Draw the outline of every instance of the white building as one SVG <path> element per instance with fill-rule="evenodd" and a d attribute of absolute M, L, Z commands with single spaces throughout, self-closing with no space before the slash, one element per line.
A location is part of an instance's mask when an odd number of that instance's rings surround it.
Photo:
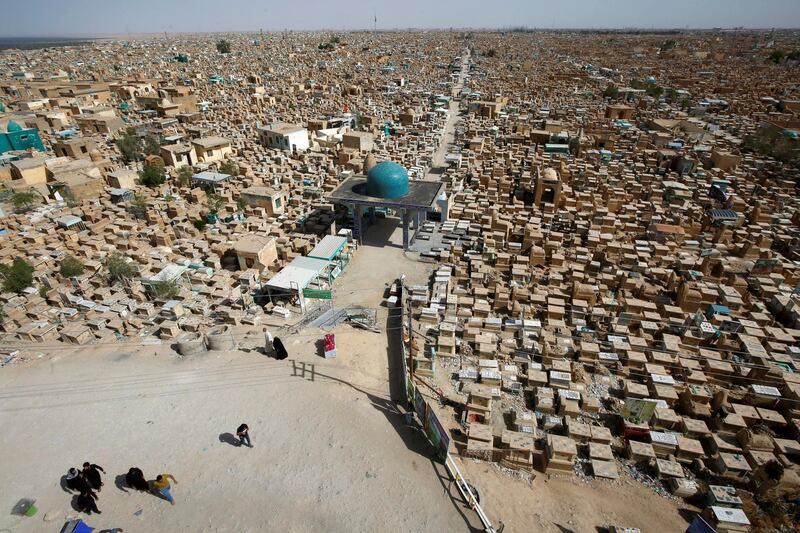
<path fill-rule="evenodd" d="M 285 123 L 277 123 L 275 124 L 259 128 L 259 139 L 262 144 L 267 147 L 295 151 L 305 151 L 310 147 L 308 130 L 302 126 Z"/>

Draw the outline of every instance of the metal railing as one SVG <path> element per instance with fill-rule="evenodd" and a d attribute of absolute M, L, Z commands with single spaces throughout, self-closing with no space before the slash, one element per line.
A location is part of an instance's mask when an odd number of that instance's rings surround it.
<path fill-rule="evenodd" d="M 485 533 L 502 533 L 504 527 L 501 522 L 499 529 L 495 529 L 490 520 L 480 505 L 475 495 L 451 455 L 447 453 L 445 464 L 446 469 L 455 482 L 458 489 L 465 501 L 476 513 L 483 524 Z"/>

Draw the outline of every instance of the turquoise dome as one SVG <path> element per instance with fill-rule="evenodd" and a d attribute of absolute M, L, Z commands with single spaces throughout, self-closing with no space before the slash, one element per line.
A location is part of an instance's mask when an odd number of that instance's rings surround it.
<path fill-rule="evenodd" d="M 12 120 L 10 120 L 7 125 L 7 132 L 19 132 L 23 130 L 23 128 L 16 122 Z"/>
<path fill-rule="evenodd" d="M 409 178 L 406 169 L 402 166 L 396 163 L 389 161 L 383 161 L 370 169 L 367 174 L 366 193 L 369 196 L 387 199 L 393 199 L 401 197 L 409 193 Z"/>

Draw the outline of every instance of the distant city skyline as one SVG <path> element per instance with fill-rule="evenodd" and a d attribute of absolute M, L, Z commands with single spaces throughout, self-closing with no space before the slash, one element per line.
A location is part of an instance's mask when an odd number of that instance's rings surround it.
<path fill-rule="evenodd" d="M 74 0 L 70 2 L 55 2 L 51 0 L 28 0 L 24 2 L 4 3 L 0 32 L 3 37 L 98 36 L 152 33 L 229 32 L 240 31 L 320 30 L 395 29 L 436 29 L 459 28 L 496 29 L 519 27 L 539 28 L 614 29 L 633 28 L 652 29 L 760 28 L 800 28 L 800 0 L 673 0 L 669 3 L 646 0 L 613 0 L 609 2 L 594 0 L 562 0 L 558 2 L 544 2 L 537 0 L 499 0 L 492 2 L 473 0 L 407 0 L 399 2 L 372 0 L 343 0 L 339 2 L 316 0 L 295 3 L 249 0 L 133 0 L 125 3 L 105 0 Z"/>

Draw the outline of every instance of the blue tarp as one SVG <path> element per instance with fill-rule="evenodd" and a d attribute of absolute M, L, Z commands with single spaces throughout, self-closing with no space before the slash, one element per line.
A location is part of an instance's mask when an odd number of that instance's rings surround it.
<path fill-rule="evenodd" d="M 80 519 L 67 521 L 62 528 L 61 533 L 91 533 L 95 530 Z"/>
<path fill-rule="evenodd" d="M 698 513 L 694 519 L 687 529 L 685 533 L 717 533 Z"/>

